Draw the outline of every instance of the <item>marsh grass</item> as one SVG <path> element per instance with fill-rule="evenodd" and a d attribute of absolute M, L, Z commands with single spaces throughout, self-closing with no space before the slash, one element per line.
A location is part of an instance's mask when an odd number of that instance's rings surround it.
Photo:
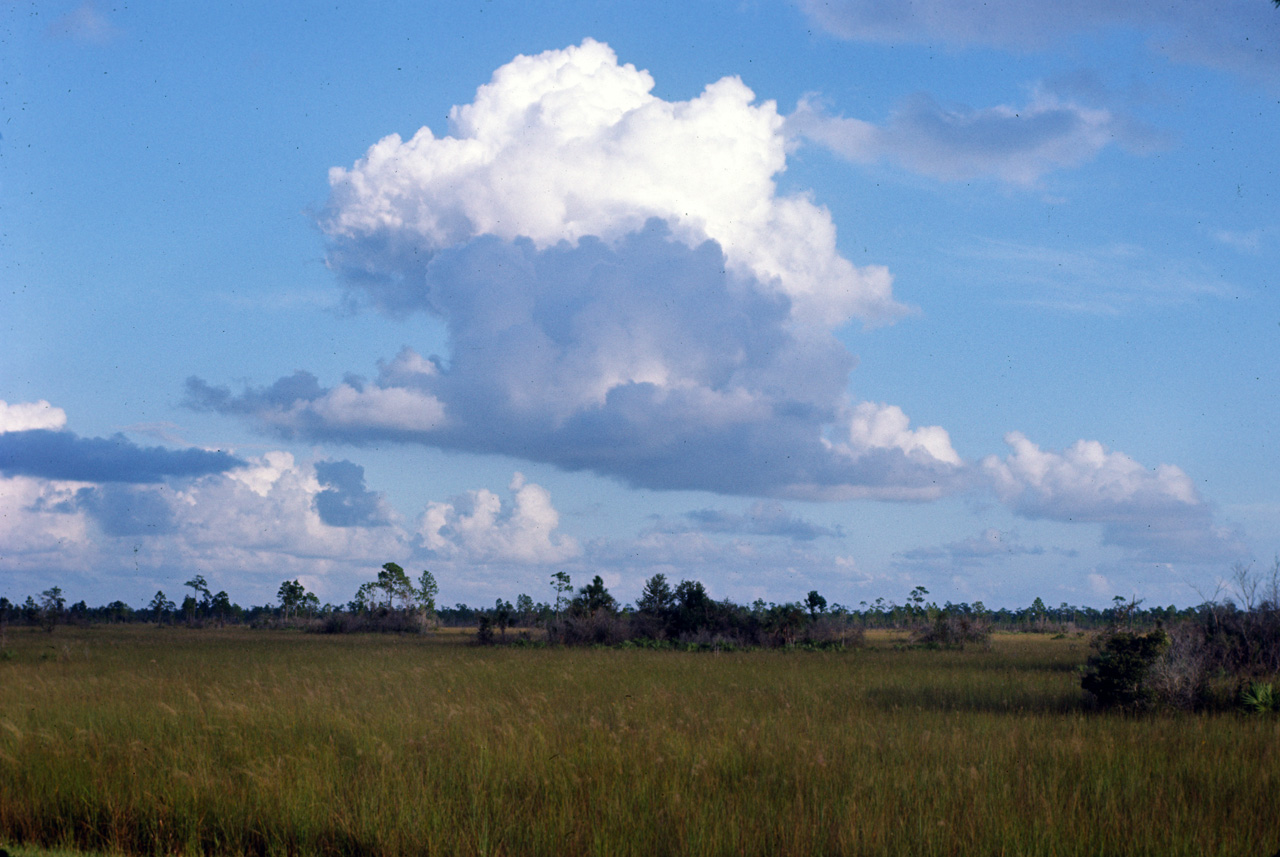
<path fill-rule="evenodd" d="M 1275 796 L 1280 793 L 1280 719 L 1227 714 L 1130 717 L 1084 711 L 1077 669 L 1088 653 L 1082 640 L 998 635 L 988 650 L 925 651 L 873 634 L 866 648 L 844 652 L 753 651 L 715 654 L 641 650 L 473 647 L 462 637 L 327 636 L 225 629 L 92 628 L 9 634 L 14 657 L 0 665 L 0 842 L 127 854 L 637 854 L 1138 854 L 1163 855 L 1270 854 L 1280 845 Z"/>

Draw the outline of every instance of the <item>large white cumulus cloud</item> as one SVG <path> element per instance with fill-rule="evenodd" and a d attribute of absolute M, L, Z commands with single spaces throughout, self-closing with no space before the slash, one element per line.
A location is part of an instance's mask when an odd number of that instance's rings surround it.
<path fill-rule="evenodd" d="M 667 102 L 652 95 L 653 77 L 631 65 L 620 65 L 608 45 L 588 39 L 578 46 L 518 58 L 498 70 L 469 105 L 453 108 L 449 135 L 438 139 L 426 126 L 406 141 L 393 134 L 379 141 L 352 169 L 334 168 L 329 176 L 334 194 L 324 228 L 332 243 L 332 263 L 365 278 L 376 301 L 392 308 L 416 299 L 398 288 L 420 268 L 421 257 L 484 235 L 530 238 L 539 249 L 591 235 L 610 241 L 640 228 L 650 217 L 665 220 L 676 238 L 692 248 L 710 239 L 722 248 L 729 268 L 789 297 L 797 317 L 834 327 L 854 317 L 873 322 L 893 319 L 905 309 L 892 299 L 890 279 L 883 267 L 856 268 L 836 251 L 834 225 L 827 211 L 803 196 L 778 195 L 773 177 L 785 168 L 783 121 L 772 102 L 756 104 L 753 92 L 736 77 L 724 78 L 688 102 Z"/>
<path fill-rule="evenodd" d="M 330 387 L 305 371 L 238 394 L 193 378 L 188 387 L 190 405 L 243 416 L 286 436 L 358 443 L 389 439 L 551 463 L 568 470 L 589 470 L 638 486 L 778 497 L 933 497 L 953 486 L 960 462 L 942 429 L 900 430 L 896 440 L 873 442 L 859 433 L 859 411 L 847 392 L 854 359 L 833 332 L 852 319 L 886 323 L 905 311 L 892 297 L 887 271 L 856 268 L 836 251 L 832 218 L 806 197 L 780 195 L 773 179 L 786 165 L 783 120 L 735 77 L 721 80 L 687 103 L 656 99 L 649 74 L 618 62 L 609 46 L 588 39 L 579 46 L 516 59 L 499 69 L 471 103 L 453 110 L 448 137 L 424 128 L 407 141 L 387 136 L 351 168 L 331 172 L 332 197 L 323 221 L 330 262 L 353 292 L 392 314 L 425 312 L 445 321 L 450 353 L 424 356 L 407 346 L 370 381 L 352 378 Z"/>

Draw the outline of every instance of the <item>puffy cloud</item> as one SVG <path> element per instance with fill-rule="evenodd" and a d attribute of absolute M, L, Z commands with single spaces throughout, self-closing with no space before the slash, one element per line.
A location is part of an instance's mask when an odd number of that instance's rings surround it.
<path fill-rule="evenodd" d="M 1234 534 L 1214 524 L 1212 512 L 1199 496 L 1188 476 L 1179 467 L 1163 464 L 1150 471 L 1122 452 L 1109 452 L 1099 442 L 1080 440 L 1061 453 L 1043 450 L 1016 431 L 1005 438 L 1013 453 L 1004 459 L 989 455 L 980 465 L 996 492 L 1015 512 L 1031 518 L 1102 523 L 1105 543 L 1130 549 L 1144 559 L 1156 562 L 1174 561 L 1213 562 L 1238 557 L 1241 549 Z"/>
<path fill-rule="evenodd" d="M 36 430 L 60 430 L 65 426 L 67 418 L 64 411 L 43 400 L 32 403 L 15 403 L 11 405 L 0 399 L 0 433 Z"/>
<path fill-rule="evenodd" d="M 907 456 L 928 461 L 935 461 L 958 466 L 962 461 L 951 445 L 948 431 L 938 426 L 929 426 L 911 430 L 909 418 L 898 406 L 865 402 L 855 408 L 849 424 L 849 448 L 856 457 L 870 450 L 899 450 Z"/>
<path fill-rule="evenodd" d="M 486 489 L 472 491 L 447 503 L 431 502 L 420 519 L 418 533 L 426 550 L 435 556 L 471 563 L 518 563 L 541 564 L 562 562 L 578 555 L 582 550 L 574 538 L 556 532 L 559 525 L 559 514 L 552 504 L 549 492 L 538 484 L 526 483 L 522 474 L 516 472 L 509 486 L 513 496 L 507 505 L 498 495 Z"/>
<path fill-rule="evenodd" d="M 842 38 L 895 44 L 910 43 L 991 46 L 1021 50 L 1037 49 L 1082 33 L 1094 33 L 1123 28 L 1147 33 L 1152 48 L 1181 60 L 1234 70 L 1255 77 L 1275 81 L 1280 73 L 1280 23 L 1270 4 L 1253 0 L 1223 0 L 1214 4 L 1188 0 L 1157 4 L 1139 0 L 991 0 L 987 2 L 959 4 L 945 0 L 800 0 L 800 7 L 823 28 Z"/>
<path fill-rule="evenodd" d="M 829 331 L 794 324 L 789 299 L 729 270 L 721 247 L 710 240 L 691 248 L 675 239 L 666 223 L 651 219 L 643 229 L 609 243 L 591 236 L 539 250 L 527 237 L 510 241 L 489 235 L 437 253 L 422 267 L 425 286 L 416 299 L 446 320 L 452 351 L 449 359 L 426 360 L 408 348 L 382 367 L 373 383 L 350 380 L 330 389 L 305 372 L 238 394 L 191 378 L 187 398 L 192 406 L 249 417 L 286 436 L 355 442 L 398 440 L 548 462 L 569 470 L 589 470 L 645 487 L 702 489 L 732 494 L 811 497 L 936 495 L 949 482 L 958 461 L 940 430 L 929 429 L 888 444 L 853 446 L 847 425 L 855 417 L 846 390 L 854 359 Z M 364 398 L 402 402 L 376 420 L 336 423 L 324 413 L 344 386 Z M 833 444 L 823 436 L 831 428 L 845 439 Z"/>
<path fill-rule="evenodd" d="M 497 70 L 472 103 L 450 111 L 450 135 L 438 138 L 425 126 L 406 142 L 394 134 L 378 142 L 350 169 L 331 169 L 332 199 L 322 225 L 330 241 L 330 262 L 379 305 L 392 311 L 417 308 L 425 296 L 425 263 L 433 254 L 488 234 L 508 241 L 525 236 L 540 250 L 592 236 L 609 243 L 638 230 L 652 217 L 665 221 L 676 239 L 692 249 L 712 240 L 722 249 L 728 270 L 790 300 L 796 317 L 832 327 L 856 317 L 871 322 L 891 321 L 905 310 L 892 299 L 890 279 L 884 268 L 856 268 L 836 251 L 835 228 L 828 212 L 801 195 L 779 196 L 773 177 L 785 168 L 783 121 L 772 102 L 756 105 L 754 94 L 737 77 L 723 78 L 688 102 L 667 102 L 652 95 L 653 77 L 629 64 L 620 66 L 609 46 L 589 39 L 578 46 L 518 58 Z"/>
<path fill-rule="evenodd" d="M 847 159 L 861 163 L 892 162 L 908 170 L 946 180 L 964 180 L 986 176 L 1013 184 L 1032 186 L 1046 171 L 1083 164 L 1110 143 L 1141 151 L 1158 143 L 1158 136 L 1107 109 L 1087 107 L 1039 90 L 1027 106 L 1001 105 L 979 109 L 962 106 L 943 106 L 926 94 L 915 95 L 894 111 L 884 126 L 857 119 L 827 115 L 813 97 L 804 98 L 787 121 L 789 132 L 817 143 Z"/>
<path fill-rule="evenodd" d="M 407 437 L 436 428 L 444 423 L 444 410 L 441 402 L 433 396 L 402 382 L 406 371 L 396 365 L 404 360 L 431 365 L 412 352 L 408 352 L 384 369 L 379 382 L 389 386 L 367 386 L 360 379 L 350 378 L 333 388 L 323 389 L 314 375 L 301 370 L 264 388 L 235 398 L 224 388 L 214 388 L 195 376 L 187 380 L 187 404 L 198 409 L 253 416 L 262 424 L 288 436 L 297 433 L 321 439 L 353 439 L 353 435 L 368 434 L 381 437 Z"/>
<path fill-rule="evenodd" d="M 654 532 L 675 533 L 694 532 L 724 534 L 777 536 L 800 541 L 810 541 L 820 537 L 837 537 L 845 535 L 841 529 L 823 526 L 794 516 L 779 503 L 762 501 L 753 504 L 744 515 L 715 509 L 704 509 L 691 511 L 676 519 L 660 519 L 652 528 Z"/>
<path fill-rule="evenodd" d="M 187 386 L 189 406 L 245 417 L 282 436 L 361 443 L 388 440 L 515 457 L 610 476 L 632 485 L 758 496 L 822 498 L 936 496 L 954 483 L 959 461 L 941 429 L 906 430 L 886 443 L 859 442 L 847 381 L 855 361 L 833 332 L 851 318 L 884 323 L 903 313 L 883 268 L 857 269 L 837 253 L 831 216 L 803 195 L 779 195 L 773 177 L 786 166 L 784 121 L 735 77 L 721 80 L 687 103 L 654 98 L 651 76 L 619 61 L 606 45 L 588 40 L 578 46 L 511 61 L 450 117 L 450 135 L 438 138 L 426 127 L 407 141 L 393 135 L 377 143 L 351 168 L 331 171 L 332 197 L 322 221 L 331 263 L 352 290 L 389 313 L 426 312 L 445 321 L 451 353 L 427 359 L 406 347 L 369 382 L 352 377 L 327 388 L 306 371 L 237 393 L 192 377 Z"/>
<path fill-rule="evenodd" d="M 375 525 L 383 507 L 366 490 L 350 505 L 354 487 L 363 490 L 363 471 L 348 462 L 317 462 L 326 482 L 317 477 L 317 465 L 296 462 L 287 452 L 273 452 L 244 461 L 240 469 L 163 483 L 86 485 L 82 482 L 20 476 L 0 477 L 0 568 L 16 581 L 25 576 L 36 582 L 92 569 L 97 584 L 112 578 L 111 598 L 135 588 L 137 597 L 154 593 L 156 586 L 171 587 L 173 578 L 196 568 L 240 599 L 270 600 L 283 577 L 306 576 L 309 586 L 324 598 L 346 600 L 362 578 L 390 558 L 412 553 L 409 535 L 395 526 Z M 327 491 L 340 494 L 326 514 L 340 525 L 328 524 L 321 513 Z"/>
<path fill-rule="evenodd" d="M 225 452 L 194 449 L 172 450 L 160 447 L 139 447 L 120 434 L 107 438 L 81 438 L 70 432 L 41 429 L 10 431 L 0 434 L 0 473 L 41 477 L 56 480 L 91 482 L 152 483 L 172 477 L 179 478 L 222 472 L 241 466 L 243 461 Z"/>

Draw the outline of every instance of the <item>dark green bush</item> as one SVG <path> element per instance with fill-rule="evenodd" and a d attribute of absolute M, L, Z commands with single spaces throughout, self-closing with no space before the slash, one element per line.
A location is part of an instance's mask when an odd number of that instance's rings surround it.
<path fill-rule="evenodd" d="M 1098 652 L 1089 658 L 1081 682 L 1082 688 L 1094 698 L 1099 706 L 1134 711 L 1150 708 L 1156 700 L 1156 694 L 1147 681 L 1153 665 L 1170 644 L 1169 636 L 1160 628 L 1144 634 L 1127 631 L 1116 631 L 1102 636 L 1098 641 Z"/>

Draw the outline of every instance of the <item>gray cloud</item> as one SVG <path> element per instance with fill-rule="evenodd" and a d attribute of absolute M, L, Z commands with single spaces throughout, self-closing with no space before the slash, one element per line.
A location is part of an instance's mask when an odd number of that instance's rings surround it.
<path fill-rule="evenodd" d="M 1046 172 L 1083 163 L 1111 144 L 1133 151 L 1147 151 L 1163 144 L 1162 135 L 1108 109 L 1088 107 L 1044 91 L 1036 93 L 1030 103 L 1020 106 L 1004 105 L 977 109 L 962 105 L 942 105 L 925 93 L 916 94 L 900 105 L 883 125 L 827 114 L 813 98 L 804 98 L 788 121 L 789 132 L 822 145 L 845 159 L 861 163 L 890 162 L 906 169 L 945 180 L 964 180 L 985 176 L 1014 184 L 1031 185 Z M 1058 82 L 1060 89 L 1070 84 L 1079 89 L 1086 80 Z"/>
<path fill-rule="evenodd" d="M 244 466 L 243 461 L 225 452 L 194 449 L 173 450 L 160 447 L 139 447 L 120 434 L 107 438 L 81 438 L 70 432 L 39 429 L 0 433 L 0 473 L 82 482 L 156 483 L 168 478 L 183 478 L 223 472 Z"/>
<path fill-rule="evenodd" d="M 823 526 L 794 516 L 777 502 L 757 502 L 744 514 L 735 513 L 713 509 L 704 509 L 691 511 L 676 519 L 659 519 L 650 530 L 654 532 L 673 534 L 691 532 L 742 535 L 778 536 L 798 541 L 810 541 L 822 537 L 840 537 L 844 535 L 842 529 Z"/>
<path fill-rule="evenodd" d="M 935 572 L 957 571 L 976 568 L 1002 562 L 1015 557 L 1042 556 L 1049 554 L 1071 557 L 1076 555 L 1076 551 L 1057 548 L 1047 549 L 1041 546 L 1023 544 L 1016 533 L 1007 532 L 992 528 L 988 528 L 978 535 L 939 546 L 921 547 L 894 554 L 893 563 L 897 567 L 915 572 L 929 571 Z"/>
<path fill-rule="evenodd" d="M 364 467 L 342 459 L 342 461 L 318 461 L 314 465 L 317 480 L 324 488 L 314 496 L 314 506 L 323 523 L 337 527 L 378 526 L 390 523 L 387 511 L 379 495 L 366 489 Z"/>
<path fill-rule="evenodd" d="M 944 433 L 925 445 L 903 428 L 875 435 L 862 430 L 858 446 L 846 439 L 856 418 L 845 390 L 855 360 L 831 333 L 793 325 L 788 299 L 748 275 L 733 275 L 715 241 L 691 248 L 674 239 L 664 222 L 651 219 L 644 229 L 609 244 L 590 236 L 539 250 L 528 240 L 505 241 L 489 235 L 437 253 L 400 276 L 359 283 L 379 306 L 423 310 L 445 319 L 452 348 L 448 358 L 424 359 L 408 349 L 383 366 L 373 383 L 351 378 L 330 388 L 305 371 L 238 394 L 193 378 L 187 388 L 189 406 L 246 417 L 283 436 L 360 443 L 393 439 L 473 452 L 496 453 L 614 477 L 632 485 L 766 496 L 914 496 L 945 491 L 956 479 L 958 459 L 938 460 L 932 451 L 950 452 Z"/>
<path fill-rule="evenodd" d="M 178 529 L 169 500 L 156 488 L 108 483 L 104 485 L 80 489 L 75 495 L 74 506 L 90 515 L 108 536 L 154 536 L 172 534 Z"/>
<path fill-rule="evenodd" d="M 1185 0 L 1157 4 L 1139 0 L 991 0 L 981 3 L 956 3 L 949 0 L 800 0 L 800 7 L 823 28 L 841 38 L 874 42 L 989 46 L 1021 50 L 1041 49 L 1076 35 L 1126 28 L 1146 33 L 1151 48 L 1181 61 L 1223 68 L 1275 83 L 1280 74 L 1280 20 L 1272 4 L 1258 0 L 1223 0 L 1213 3 Z"/>

